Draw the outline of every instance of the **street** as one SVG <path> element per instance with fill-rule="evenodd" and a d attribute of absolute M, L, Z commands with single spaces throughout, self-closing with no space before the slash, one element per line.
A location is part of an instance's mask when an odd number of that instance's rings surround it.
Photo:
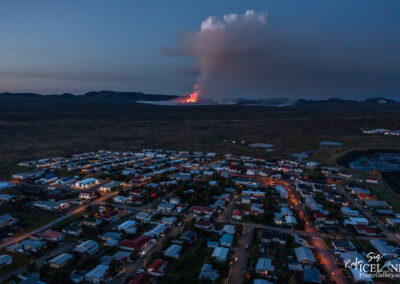
<path fill-rule="evenodd" d="M 239 260 L 233 262 L 228 278 L 228 283 L 239 284 L 243 283 L 244 276 L 245 270 L 246 272 L 249 251 L 253 237 L 254 229 L 253 227 L 248 227 L 245 225 L 243 225 L 244 232 L 241 237 L 238 243 L 238 246 L 235 253 L 234 258 L 238 257 L 236 258 Z M 248 247 L 246 250 L 246 245 Z"/>
<path fill-rule="evenodd" d="M 3 243 L 0 244 L 0 249 L 7 247 L 12 244 L 19 242 L 25 239 L 30 237 L 31 235 L 39 233 L 71 217 L 84 211 L 87 207 L 101 203 L 105 200 L 118 194 L 117 192 L 109 192 L 94 200 L 69 212 L 65 215 L 58 218 L 32 231 L 23 234 L 23 235 L 13 238 L 11 238 L 3 239 Z"/>

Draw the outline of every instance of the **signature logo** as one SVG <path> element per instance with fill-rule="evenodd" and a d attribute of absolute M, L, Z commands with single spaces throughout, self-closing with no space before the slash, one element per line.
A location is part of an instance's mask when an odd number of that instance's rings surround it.
<path fill-rule="evenodd" d="M 380 253 L 369 252 L 366 256 L 366 260 L 363 258 L 361 259 L 357 257 L 353 259 L 345 259 L 344 262 L 345 268 L 359 271 L 359 277 L 364 278 L 371 278 L 369 279 L 378 278 L 392 278 L 400 279 L 400 262 L 392 262 L 392 260 L 385 261 L 385 255 L 379 254 Z"/>

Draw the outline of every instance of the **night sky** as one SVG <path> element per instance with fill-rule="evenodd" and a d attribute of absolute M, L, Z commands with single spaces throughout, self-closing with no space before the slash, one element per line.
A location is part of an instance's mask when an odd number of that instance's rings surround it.
<path fill-rule="evenodd" d="M 213 98 L 247 97 L 252 98 L 301 97 L 324 98 L 329 97 L 362 98 L 383 96 L 393 98 L 400 98 L 400 1 L 294 1 L 276 0 L 243 1 L 239 0 L 215 1 L 111 1 L 107 0 L 85 1 L 53 1 L 29 0 L 9 1 L 0 1 L 0 92 L 34 92 L 48 94 L 69 92 L 79 94 L 95 90 L 140 91 L 148 93 L 171 94 L 186 94 L 199 87 L 204 97 Z M 223 15 L 232 14 L 242 17 L 248 9 L 267 16 L 266 22 L 249 24 L 245 17 L 232 25 L 230 21 L 216 34 L 202 36 L 201 25 L 208 17 L 214 16 L 215 23 L 224 23 Z M 211 47 L 214 37 L 221 41 Z"/>

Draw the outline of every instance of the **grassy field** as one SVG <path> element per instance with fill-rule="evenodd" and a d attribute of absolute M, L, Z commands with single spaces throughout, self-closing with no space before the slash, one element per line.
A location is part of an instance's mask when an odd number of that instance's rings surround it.
<path fill-rule="evenodd" d="M 285 153 L 296 152 L 307 150 L 316 150 L 318 159 L 326 160 L 325 155 L 331 156 L 327 151 L 319 151 L 319 143 L 326 140 L 344 142 L 344 147 L 335 151 L 357 148 L 384 147 L 398 147 L 398 138 L 379 136 L 374 137 L 361 135 L 361 128 L 375 128 L 379 127 L 400 128 L 400 109 L 390 108 L 381 110 L 377 108 L 357 111 L 353 109 L 289 107 L 278 108 L 254 106 L 199 106 L 171 107 L 135 104 L 88 104 L 86 105 L 71 105 L 7 107 L 0 107 L 0 170 L 6 173 L 16 171 L 15 162 L 19 161 L 100 149 L 127 150 L 143 147 L 229 152 L 244 154 L 249 154 L 271 158 L 280 157 Z M 273 144 L 276 151 L 268 152 L 261 148 L 252 148 L 242 144 L 224 143 L 224 140 L 246 141 Z"/>

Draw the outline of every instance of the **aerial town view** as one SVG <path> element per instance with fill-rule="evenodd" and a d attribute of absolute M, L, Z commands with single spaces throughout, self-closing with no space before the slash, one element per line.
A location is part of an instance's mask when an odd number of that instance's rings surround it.
<path fill-rule="evenodd" d="M 46 284 L 71 283 L 152 284 L 230 283 L 234 284 L 359 283 L 400 283 L 400 3 L 395 1 L 263 1 L 259 0 L 241 1 L 105 1 L 6 1 L 0 1 L 0 224 L 0 283 Z"/>

